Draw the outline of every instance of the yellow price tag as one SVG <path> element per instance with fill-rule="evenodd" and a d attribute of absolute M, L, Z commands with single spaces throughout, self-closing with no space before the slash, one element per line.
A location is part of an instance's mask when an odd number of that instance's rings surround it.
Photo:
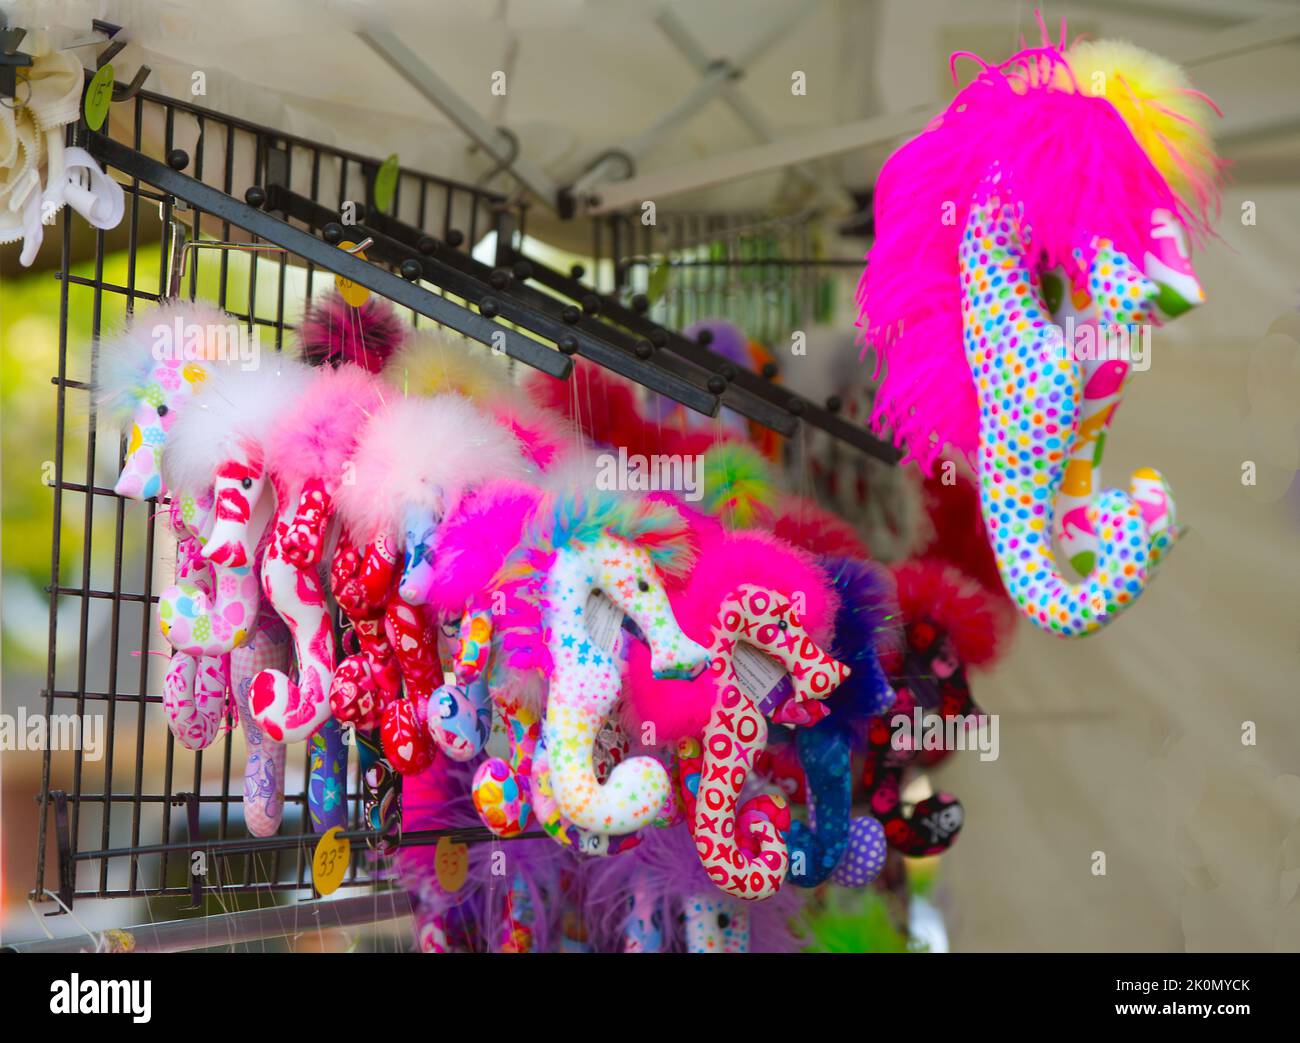
<path fill-rule="evenodd" d="M 353 307 L 360 307 L 368 301 L 370 294 L 369 289 L 339 275 L 335 275 L 336 287 L 346 303 Z M 345 241 L 338 244 L 340 249 L 351 250 L 357 245 L 351 241 Z M 357 251 L 352 255 L 362 260 L 366 259 L 364 251 Z"/>
<path fill-rule="evenodd" d="M 331 894 L 338 889 L 343 880 L 350 862 L 350 840 L 338 836 L 341 827 L 332 827 L 319 840 L 312 859 L 312 880 L 315 888 L 322 896 Z"/>
<path fill-rule="evenodd" d="M 439 838 L 435 851 L 435 872 L 438 883 L 446 893 L 453 894 L 460 890 L 466 880 L 469 867 L 468 845 L 454 843 L 446 836 Z"/>
<path fill-rule="evenodd" d="M 83 111 L 87 126 L 93 131 L 99 131 L 105 122 L 111 101 L 114 82 L 114 71 L 111 62 L 99 68 L 92 78 L 86 89 L 83 104 Z"/>

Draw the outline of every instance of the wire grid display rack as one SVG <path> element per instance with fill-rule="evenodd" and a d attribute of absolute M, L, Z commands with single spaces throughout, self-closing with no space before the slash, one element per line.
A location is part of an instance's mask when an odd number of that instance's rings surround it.
<path fill-rule="evenodd" d="M 856 250 L 830 246 L 834 234 L 820 212 L 809 210 L 778 216 L 760 212 L 710 213 L 659 211 L 654 224 L 643 223 L 640 213 L 620 214 L 593 223 L 594 270 L 612 281 L 612 292 L 622 300 L 640 297 L 649 317 L 678 331 L 702 319 L 729 319 L 766 350 L 766 377 L 778 378 L 794 333 L 820 327 L 851 330 L 856 319 L 855 289 L 865 263 Z M 892 447 L 853 445 L 838 437 L 825 425 L 805 425 L 806 439 L 785 443 L 787 464 L 808 483 L 807 492 L 857 527 L 880 560 L 891 560 L 906 553 L 920 507 L 909 475 L 895 465 L 899 455 Z M 876 385 L 867 364 L 837 387 L 824 404 L 807 404 L 805 411 L 831 415 L 851 429 L 864 430 L 871 415 Z"/>
<path fill-rule="evenodd" d="M 92 337 L 113 329 L 140 304 L 157 302 L 168 293 L 169 243 L 172 218 L 183 220 L 192 238 L 256 244 L 257 237 L 134 176 L 122 185 L 127 195 L 125 256 L 106 252 L 106 234 L 96 233 L 93 261 L 74 264 L 70 212 L 63 212 L 58 366 L 52 381 L 57 399 L 52 489 L 54 518 L 49 591 L 49 649 L 43 703 L 44 715 L 101 715 L 105 726 L 102 762 L 86 760 L 83 750 L 43 754 L 34 900 L 56 895 L 65 909 L 81 898 L 189 898 L 192 909 L 215 897 L 222 906 L 236 903 L 239 894 L 302 891 L 310 887 L 311 832 L 305 808 L 306 747 L 290 750 L 284 821 L 277 836 L 258 839 L 244 836 L 239 766 L 232 786 L 232 762 L 237 732 L 228 732 L 205 751 L 191 752 L 175 743 L 162 713 L 153 606 L 171 574 L 157 563 L 171 537 L 156 501 L 129 504 L 111 490 L 126 447 L 118 431 L 99 431 L 89 400 L 97 369 Z M 274 174 L 275 180 L 341 214 L 350 200 L 364 201 L 380 161 L 141 91 L 114 108 L 103 134 L 126 147 L 167 161 L 229 197 L 240 198 Z M 180 297 L 205 296 L 256 331 L 263 349 L 280 350 L 307 301 L 334 277 L 297 257 L 194 250 Z M 478 188 L 403 169 L 390 208 L 393 216 L 468 251 L 504 218 L 503 198 Z M 365 844 L 356 844 L 344 887 L 371 884 Z M 347 794 L 352 824 L 361 821 L 357 766 L 353 757 Z M 89 313 L 92 339 L 69 334 L 69 316 Z M 191 857 L 201 845 L 210 860 L 205 875 L 191 873 Z M 81 515 L 81 530 L 71 539 L 63 521 Z M 522 233 L 523 213 L 515 211 L 510 226 Z M 71 140 L 85 139 L 85 129 L 77 126 Z"/>
<path fill-rule="evenodd" d="M 677 330 L 703 318 L 724 317 L 738 324 L 752 338 L 769 346 L 782 342 L 794 331 L 830 321 L 847 280 L 855 279 L 863 266 L 859 258 L 838 258 L 827 255 L 820 214 L 810 211 L 778 216 L 758 212 L 716 213 L 660 213 L 654 224 L 643 223 L 638 215 L 615 215 L 593 226 L 593 256 L 611 260 L 616 291 L 626 295 L 644 294 L 650 299 L 650 316 Z"/>

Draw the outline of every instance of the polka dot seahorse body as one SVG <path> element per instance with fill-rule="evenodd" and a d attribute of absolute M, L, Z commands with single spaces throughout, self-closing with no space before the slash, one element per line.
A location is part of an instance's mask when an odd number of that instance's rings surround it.
<path fill-rule="evenodd" d="M 979 467 L 983 515 L 1006 588 L 1022 612 L 1043 629 L 1065 636 L 1082 636 L 1097 631 L 1136 600 L 1146 585 L 1152 547 L 1140 503 L 1120 490 L 1107 490 L 1091 501 L 1085 516 L 1097 539 L 1094 570 L 1079 584 L 1069 583 L 1058 569 L 1051 543 L 1054 509 L 1080 419 L 1082 387 L 1079 363 L 1064 350 L 1060 334 L 1041 303 L 1035 274 L 1025 259 L 1017 211 L 992 193 L 972 206 L 960 248 L 964 347 L 976 388 L 980 412 Z"/>

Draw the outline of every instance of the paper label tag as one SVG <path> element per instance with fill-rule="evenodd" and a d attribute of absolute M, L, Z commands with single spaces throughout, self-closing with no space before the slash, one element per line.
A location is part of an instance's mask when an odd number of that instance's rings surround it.
<path fill-rule="evenodd" d="M 453 894 L 460 890 L 466 880 L 469 867 L 468 845 L 453 842 L 446 836 L 439 838 L 435 851 L 435 872 L 437 881 L 445 893 Z"/>
<path fill-rule="evenodd" d="M 369 289 L 339 275 L 335 275 L 335 282 L 337 289 L 347 304 L 353 307 L 360 307 L 366 303 L 370 295 Z M 344 241 L 337 244 L 339 248 L 345 250 L 351 250 L 357 245 L 351 241 Z M 352 255 L 362 260 L 366 259 L 364 251 L 357 251 Z"/>
<path fill-rule="evenodd" d="M 399 175 L 399 162 L 398 157 L 396 153 L 389 155 L 379 167 L 375 177 L 373 190 L 374 204 L 382 212 L 387 213 L 391 208 L 395 194 Z"/>
<path fill-rule="evenodd" d="M 625 615 L 622 609 L 600 591 L 593 590 L 587 600 L 584 612 L 586 627 L 594 643 L 608 655 L 613 655 Z"/>
<path fill-rule="evenodd" d="M 113 65 L 109 63 L 99 68 L 92 78 L 86 89 L 83 105 L 85 121 L 90 130 L 98 132 L 104 124 L 112 97 L 114 78 Z"/>
<path fill-rule="evenodd" d="M 732 658 L 732 663 L 738 686 L 755 704 L 761 706 L 775 687 L 787 676 L 786 668 L 776 660 L 747 642 L 737 641 Z"/>
<path fill-rule="evenodd" d="M 315 888 L 322 896 L 332 894 L 342 883 L 350 862 L 351 845 L 349 840 L 338 836 L 341 827 L 332 827 L 319 840 L 314 852 L 312 862 L 312 881 Z"/>

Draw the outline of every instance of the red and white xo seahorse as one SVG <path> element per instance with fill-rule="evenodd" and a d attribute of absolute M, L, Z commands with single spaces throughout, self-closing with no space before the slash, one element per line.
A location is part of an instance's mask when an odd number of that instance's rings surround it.
<path fill-rule="evenodd" d="M 765 898 L 779 890 L 787 873 L 789 857 L 782 831 L 789 826 L 790 813 L 783 800 L 761 795 L 739 806 L 739 797 L 758 754 L 767 746 L 767 716 L 779 723 L 807 725 L 826 715 L 821 703 L 848 675 L 849 667 L 833 658 L 805 630 L 793 599 L 760 585 L 745 583 L 725 598 L 713 623 L 709 671 L 717 694 L 702 740 L 686 739 L 680 745 L 680 780 L 689 823 L 702 863 L 713 883 L 728 894 L 750 900 Z M 738 670 L 737 650 L 746 644 L 777 661 L 788 673 L 793 694 L 775 707 L 761 706 L 743 688 L 744 665 Z"/>

